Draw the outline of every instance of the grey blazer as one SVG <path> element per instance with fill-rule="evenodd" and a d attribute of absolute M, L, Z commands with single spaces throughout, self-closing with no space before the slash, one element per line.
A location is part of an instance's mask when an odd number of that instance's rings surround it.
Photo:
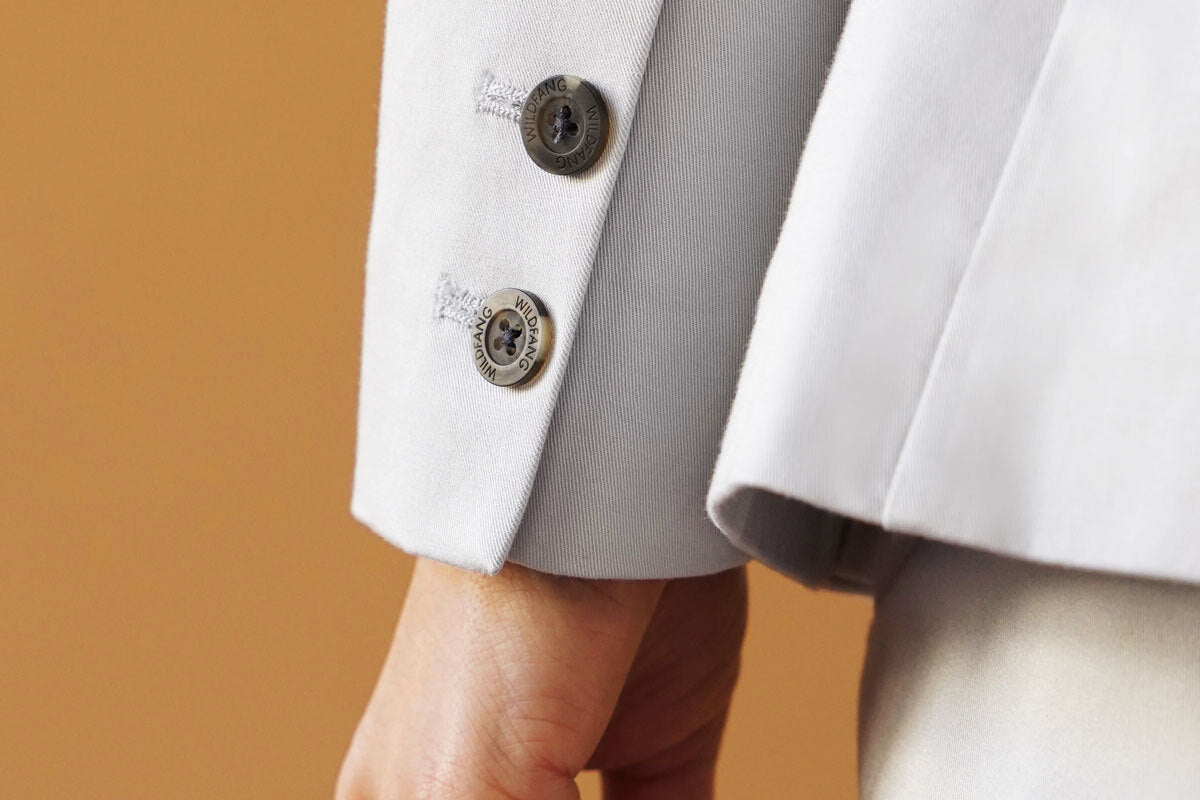
<path fill-rule="evenodd" d="M 1200 6 L 1175 0 L 856 1 L 730 0 L 390 0 L 380 108 L 376 197 L 368 253 L 354 515 L 409 552 L 489 573 L 511 559 L 549 572 L 596 577 L 669 577 L 713 572 L 755 557 L 813 584 L 861 585 L 873 555 L 914 534 L 1049 563 L 1195 581 L 1200 573 Z M 600 95 L 608 131 L 570 175 L 530 158 L 549 133 L 522 125 L 528 106 L 565 137 L 574 118 L 535 92 L 555 75 L 580 76 Z M 538 299 L 541 337 L 525 385 L 498 385 L 484 374 L 479 346 L 510 347 L 488 298 L 509 286 Z"/>

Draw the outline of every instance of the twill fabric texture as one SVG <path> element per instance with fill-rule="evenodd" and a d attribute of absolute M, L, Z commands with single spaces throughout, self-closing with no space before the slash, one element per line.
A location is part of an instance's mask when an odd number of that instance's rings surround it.
<path fill-rule="evenodd" d="M 623 163 L 603 227 L 583 309 L 532 491 L 508 558 L 543 571 L 591 577 L 651 578 L 712 572 L 745 561 L 704 512 L 705 499 L 762 280 L 781 225 L 802 146 L 842 24 L 845 7 L 840 1 L 796 4 L 793 0 L 764 0 L 748 5 L 716 0 L 666 1 L 660 14 Z M 815 548 L 798 561 L 827 568 L 837 538 L 807 535 L 796 540 Z M 787 87 L 787 100 L 773 101 L 781 87 Z"/>

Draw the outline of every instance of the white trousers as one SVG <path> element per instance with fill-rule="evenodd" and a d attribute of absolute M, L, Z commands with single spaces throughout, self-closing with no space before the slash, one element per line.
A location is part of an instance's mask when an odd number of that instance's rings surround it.
<path fill-rule="evenodd" d="M 867 800 L 902 800 L 1046 798 L 1057 800 L 1200 798 L 1200 587 L 1048 567 L 923 540 L 877 596 L 861 690 L 859 752 L 861 796 Z"/>

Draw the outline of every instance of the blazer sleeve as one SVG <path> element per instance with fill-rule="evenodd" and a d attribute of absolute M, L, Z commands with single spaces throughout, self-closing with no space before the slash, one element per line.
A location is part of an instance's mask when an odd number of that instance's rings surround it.
<path fill-rule="evenodd" d="M 705 498 L 762 281 L 783 218 L 800 154 L 846 11 L 843 0 L 798 4 L 785 0 L 752 3 L 566 0 L 514 4 L 497 0 L 390 1 L 386 22 L 375 197 L 367 257 L 357 451 L 351 507 L 357 519 L 408 552 L 473 570 L 495 573 L 508 559 L 558 574 L 620 578 L 674 577 L 719 571 L 746 560 L 705 514 Z M 517 118 L 526 92 L 556 73 L 578 75 L 597 88 L 609 109 L 607 147 L 594 167 L 574 175 L 551 174 L 533 163 L 522 144 Z M 494 385 L 479 375 L 472 358 L 470 322 L 483 297 L 508 286 L 540 297 L 554 328 L 554 345 L 536 380 L 517 388 Z M 809 559 L 831 565 L 840 543 L 840 519 L 818 511 Z"/>

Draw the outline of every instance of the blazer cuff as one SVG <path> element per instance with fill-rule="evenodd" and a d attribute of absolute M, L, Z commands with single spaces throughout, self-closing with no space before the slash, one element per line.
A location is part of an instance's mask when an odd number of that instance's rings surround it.
<path fill-rule="evenodd" d="M 375 197 L 367 255 L 357 450 L 351 505 L 353 515 L 387 540 L 408 551 L 472 570 L 495 573 L 503 565 L 525 507 L 570 353 L 602 225 L 625 149 L 660 0 L 568 0 L 551 4 L 517 4 L 500 1 L 417 3 L 393 0 L 388 5 L 379 118 Z M 557 73 L 582 76 L 602 94 L 609 116 L 608 142 L 597 163 L 577 175 L 552 174 L 535 165 L 525 151 L 517 116 L 523 94 Z M 486 382 L 474 367 L 470 326 L 473 301 L 504 287 L 524 289 L 545 302 L 555 330 L 553 349 L 537 380 L 519 389 Z"/>

